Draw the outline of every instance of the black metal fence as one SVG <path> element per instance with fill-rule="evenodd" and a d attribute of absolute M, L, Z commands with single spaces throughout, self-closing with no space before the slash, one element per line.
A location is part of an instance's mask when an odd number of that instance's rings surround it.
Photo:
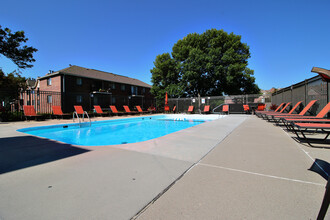
<path fill-rule="evenodd" d="M 290 86 L 277 91 L 273 93 L 271 99 L 272 103 L 278 105 L 283 102 L 288 103 L 286 102 L 291 102 L 293 105 L 299 101 L 303 102 L 302 108 L 306 105 L 312 100 L 318 100 L 312 111 L 312 114 L 317 114 L 329 101 L 329 94 L 328 90 L 329 86 L 327 82 L 322 81 L 320 75 L 315 77 L 311 78 Z"/>
<path fill-rule="evenodd" d="M 27 90 L 25 91 L 21 91 L 20 94 L 18 105 L 17 104 L 17 109 L 22 111 L 23 109 L 23 105 L 33 105 L 37 113 L 51 114 L 52 112 L 52 106 L 61 106 L 61 93 L 59 92 L 44 91 L 36 90 Z"/>
<path fill-rule="evenodd" d="M 220 112 L 222 104 L 241 104 L 241 107 L 243 104 L 252 105 L 256 105 L 259 103 L 266 103 L 270 102 L 270 97 L 266 95 L 254 94 L 250 94 L 246 95 L 241 95 L 219 96 L 202 97 L 182 98 L 169 98 L 168 103 L 171 110 L 176 105 L 176 112 L 187 112 L 189 106 L 194 106 L 195 113 L 201 113 L 203 110 L 205 105 L 210 105 L 210 112 Z"/>
<path fill-rule="evenodd" d="M 128 105 L 133 111 L 135 106 L 139 105 L 142 109 L 146 109 L 151 106 L 155 104 L 155 99 L 148 99 L 141 95 L 113 95 L 110 93 L 101 92 L 85 93 L 87 92 L 79 93 L 65 93 L 49 91 L 42 91 L 37 89 L 33 90 L 29 90 L 17 92 L 13 91 L 0 91 L 0 103 L 1 109 L 9 110 L 12 112 L 23 112 L 23 105 L 33 105 L 37 113 L 44 114 L 52 114 L 52 106 L 61 106 L 63 113 L 70 113 L 74 111 L 74 105 L 81 105 L 85 111 L 92 111 L 95 105 L 99 105 L 106 110 L 110 109 L 110 105 L 114 105 L 117 106 L 118 110 L 123 110 L 123 105 Z"/>

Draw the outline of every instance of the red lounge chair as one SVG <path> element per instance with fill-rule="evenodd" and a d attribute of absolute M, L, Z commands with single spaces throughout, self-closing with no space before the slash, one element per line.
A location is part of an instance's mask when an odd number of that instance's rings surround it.
<path fill-rule="evenodd" d="M 285 123 L 284 119 L 287 118 L 295 118 L 306 117 L 306 116 L 304 116 L 314 104 L 318 100 L 311 100 L 306 107 L 298 114 L 292 114 L 292 113 L 290 110 L 291 114 L 285 114 L 271 115 L 271 120 L 275 122 L 278 126 L 282 121 L 282 123 L 286 124 Z M 307 117 L 311 117 L 312 116 L 308 116 Z"/>
<path fill-rule="evenodd" d="M 244 111 L 244 112 L 248 113 L 250 110 L 249 105 L 243 105 Z M 258 107 L 259 109 L 259 104 Z M 263 110 L 258 110 L 261 111 Z M 260 107 L 260 109 L 261 109 L 261 108 Z"/>
<path fill-rule="evenodd" d="M 117 115 L 117 116 L 125 114 L 122 112 L 118 112 L 117 108 L 115 107 L 117 106 L 110 105 L 110 108 L 113 114 Z"/>
<path fill-rule="evenodd" d="M 289 102 L 278 112 L 265 112 L 261 114 L 261 117 L 268 120 L 268 116 L 271 115 L 282 114 L 285 109 L 292 103 L 290 102 Z M 278 107 L 277 109 L 279 109 Z"/>
<path fill-rule="evenodd" d="M 174 106 L 172 110 L 172 111 L 174 114 L 176 110 L 176 106 Z"/>
<path fill-rule="evenodd" d="M 164 108 L 165 113 L 166 112 L 170 111 L 169 105 L 168 107 L 167 104 Z"/>
<path fill-rule="evenodd" d="M 264 111 L 266 107 L 266 104 L 261 104 L 259 103 L 257 107 L 257 111 Z"/>
<path fill-rule="evenodd" d="M 277 112 L 280 110 L 283 105 L 285 105 L 284 101 L 283 103 L 282 103 L 278 106 L 279 107 L 274 110 L 276 111 L 256 111 L 255 114 L 259 117 L 263 117 L 263 115 L 268 113 Z"/>
<path fill-rule="evenodd" d="M 303 101 L 299 101 L 288 113 L 276 112 L 270 113 L 263 115 L 264 117 L 262 118 L 269 120 L 269 121 L 274 120 L 274 118 L 278 116 L 280 117 L 285 116 L 290 116 L 295 114 L 292 114 L 295 110 L 302 102 Z M 284 107 L 283 109 L 285 109 Z"/>
<path fill-rule="evenodd" d="M 134 111 L 130 111 L 129 107 L 126 105 L 123 106 L 126 113 L 129 114 L 137 114 L 140 112 Z"/>
<path fill-rule="evenodd" d="M 313 100 L 309 102 L 305 107 L 298 115 L 294 114 L 289 115 L 285 114 L 281 114 L 280 118 L 281 117 L 295 117 L 299 115 L 299 117 L 305 115 L 310 108 L 317 102 L 317 100 Z M 273 116 L 276 117 L 276 116 L 277 115 Z"/>
<path fill-rule="evenodd" d="M 64 114 L 62 111 L 61 106 L 52 106 L 53 115 L 57 118 L 58 116 L 62 117 L 62 120 L 64 116 L 69 117 L 72 115 L 70 114 Z"/>
<path fill-rule="evenodd" d="M 141 113 L 144 114 L 144 113 L 148 113 L 148 111 L 143 111 L 141 107 L 140 106 L 136 106 L 136 108 L 140 114 Z"/>
<path fill-rule="evenodd" d="M 194 109 L 194 106 L 189 106 L 188 111 L 188 113 L 192 113 Z"/>
<path fill-rule="evenodd" d="M 210 111 L 210 105 L 205 105 L 204 108 L 203 113 L 209 113 Z"/>
<path fill-rule="evenodd" d="M 99 105 L 94 105 L 94 110 L 95 108 L 96 114 L 97 114 L 101 116 L 105 116 L 109 114 L 107 112 L 103 112 L 103 111 Z"/>
<path fill-rule="evenodd" d="M 222 112 L 229 114 L 229 105 L 223 105 L 222 108 Z"/>
<path fill-rule="evenodd" d="M 75 112 L 72 114 L 74 115 L 76 112 L 78 118 L 80 114 L 81 116 L 82 114 L 82 120 L 84 121 L 85 114 L 88 118 L 89 120 L 89 116 L 87 112 L 83 110 L 82 106 L 75 106 L 77 105 L 74 106 Z M 74 116 L 73 116 L 73 120 L 74 120 Z"/>
<path fill-rule="evenodd" d="M 289 129 L 292 124 L 292 122 L 296 123 L 301 121 L 304 122 L 308 122 L 313 123 L 318 122 L 322 122 L 324 117 L 329 111 L 330 109 L 330 102 L 315 116 L 307 116 L 285 117 L 281 119 L 282 121 L 287 127 Z"/>
<path fill-rule="evenodd" d="M 34 120 L 42 119 L 42 116 L 41 115 L 37 115 L 36 112 L 34 108 L 34 106 L 32 106 L 24 105 L 23 107 L 24 115 L 26 119 L 27 120 L 33 117 L 36 119 Z"/>
<path fill-rule="evenodd" d="M 310 132 L 312 130 L 317 130 L 319 134 L 320 133 L 326 134 L 326 136 L 322 139 L 314 139 L 313 142 L 316 141 L 320 143 L 325 143 L 327 139 L 330 134 L 330 124 L 328 123 L 325 124 L 321 123 L 292 123 L 292 127 L 294 132 L 299 139 L 304 139 L 311 147 L 315 147 L 311 144 L 311 139 L 307 138 L 306 136 L 306 132 Z M 300 132 L 302 136 L 301 138 L 298 133 L 299 132 Z M 329 121 L 330 123 L 330 120 L 328 120 Z"/>

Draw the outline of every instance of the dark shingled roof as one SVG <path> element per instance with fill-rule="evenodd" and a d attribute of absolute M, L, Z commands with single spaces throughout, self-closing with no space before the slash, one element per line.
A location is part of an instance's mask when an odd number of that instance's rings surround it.
<path fill-rule="evenodd" d="M 148 84 L 141 81 L 137 79 L 132 78 L 111 73 L 106 72 L 93 69 L 86 68 L 73 65 L 67 68 L 48 74 L 45 76 L 38 78 L 40 79 L 47 78 L 50 76 L 61 74 L 76 76 L 90 78 L 108 81 L 138 86 L 144 87 L 151 88 L 151 85 Z"/>

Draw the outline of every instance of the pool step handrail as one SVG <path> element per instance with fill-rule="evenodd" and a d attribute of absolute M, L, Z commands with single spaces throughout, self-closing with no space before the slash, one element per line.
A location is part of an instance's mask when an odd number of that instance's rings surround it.
<path fill-rule="evenodd" d="M 221 107 L 222 107 L 223 104 L 222 104 L 218 106 L 216 106 L 216 107 L 212 109 L 212 113 L 215 113 L 215 110 Z"/>
<path fill-rule="evenodd" d="M 81 128 L 81 124 L 80 120 L 79 115 L 82 115 L 83 117 L 82 119 L 84 122 L 85 116 L 86 115 L 89 121 L 89 126 L 91 126 L 92 122 L 91 124 L 91 119 L 90 119 L 88 114 L 87 112 L 83 110 L 82 106 L 78 105 L 75 105 L 74 107 L 75 111 L 73 113 L 73 123 L 74 121 L 74 115 L 76 115 L 78 119 L 79 125 Z"/>
<path fill-rule="evenodd" d="M 76 110 L 75 112 L 74 110 L 73 115 L 73 123 L 75 119 L 75 114 L 78 119 L 79 126 L 81 127 L 81 123 L 79 115 Z M 91 120 L 87 112 L 85 111 L 84 110 L 82 116 L 82 121 L 84 121 L 84 118 L 85 114 L 88 119 L 89 121 L 89 126 L 91 126 Z"/>
<path fill-rule="evenodd" d="M 214 108 L 213 107 L 212 113 L 215 114 L 215 110 L 225 105 L 229 105 L 227 104 L 222 103 L 224 104 L 219 105 Z M 229 106 L 228 107 L 228 115 L 229 113 Z M 220 112 L 217 114 L 221 114 L 221 112 Z"/>
<path fill-rule="evenodd" d="M 83 122 L 84 120 L 84 114 L 85 116 L 85 113 L 88 118 L 89 122 L 89 126 L 91 126 L 91 120 L 87 112 L 85 110 L 83 116 Z"/>
<path fill-rule="evenodd" d="M 73 113 L 73 123 L 75 120 L 75 114 L 77 118 L 78 120 L 79 125 L 80 124 L 80 120 L 79 116 L 75 110 Z"/>

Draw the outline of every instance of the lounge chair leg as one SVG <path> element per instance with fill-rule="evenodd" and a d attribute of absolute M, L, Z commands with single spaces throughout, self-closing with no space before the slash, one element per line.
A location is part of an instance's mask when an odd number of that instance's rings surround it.
<path fill-rule="evenodd" d="M 314 147 L 307 138 L 302 130 L 299 128 L 299 130 L 304 138 L 305 140 L 308 144 L 309 145 L 312 147 Z"/>
<path fill-rule="evenodd" d="M 325 141 L 328 137 L 330 134 L 328 131 L 327 134 L 323 140 Z M 324 132 L 325 132 L 323 128 L 322 130 Z"/>

